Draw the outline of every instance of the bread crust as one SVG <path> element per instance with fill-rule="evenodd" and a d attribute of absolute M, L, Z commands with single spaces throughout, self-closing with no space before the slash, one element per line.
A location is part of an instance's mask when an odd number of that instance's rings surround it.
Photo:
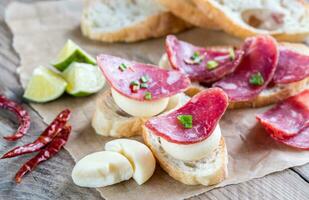
<path fill-rule="evenodd" d="M 96 32 L 89 23 L 87 19 L 85 18 L 84 13 L 81 19 L 81 30 L 83 35 L 91 39 L 106 42 L 133 42 L 146 39 L 160 37 L 168 34 L 177 33 L 193 26 L 167 11 L 162 11 L 161 13 L 145 18 L 142 22 L 126 27 L 122 28 L 121 30 L 107 33 Z M 88 5 L 84 6 L 87 7 Z"/>
<path fill-rule="evenodd" d="M 198 9 L 192 0 L 156 0 L 163 4 L 170 12 L 171 12 L 176 16 L 192 24 L 193 25 L 204 28 L 219 30 L 220 28 L 217 23 L 216 23 L 212 20 L 206 15 L 199 11 Z"/>
<path fill-rule="evenodd" d="M 111 94 L 111 90 L 106 90 L 100 95 L 98 97 L 96 101 L 96 109 L 93 116 L 91 124 L 97 134 L 104 136 L 109 136 L 118 138 L 125 137 L 130 137 L 137 136 L 142 134 L 142 126 L 148 118 L 144 117 L 135 117 L 127 114 L 118 107 L 114 101 Z M 171 110 L 179 107 L 185 104 L 189 99 L 189 97 L 181 93 L 176 96 L 170 98 L 168 105 L 164 112 L 167 112 Z"/>
<path fill-rule="evenodd" d="M 162 169 L 167 172 L 170 176 L 176 180 L 188 185 L 198 185 L 200 184 L 208 186 L 217 184 L 221 182 L 227 177 L 228 173 L 227 167 L 228 159 L 227 151 L 225 143 L 224 138 L 222 137 L 218 148 L 220 152 L 216 159 L 221 159 L 220 162 L 222 163 L 219 169 L 218 169 L 211 174 L 206 177 L 202 175 L 202 173 L 197 174 L 195 173 L 190 173 L 183 170 L 181 168 L 174 165 L 160 153 L 153 143 L 150 137 L 150 132 L 144 125 L 143 128 L 143 138 L 145 143 L 151 150 L 155 156 L 159 163 Z"/>
<path fill-rule="evenodd" d="M 212 0 L 193 0 L 200 10 L 206 15 L 208 15 L 209 20 L 212 20 L 217 24 L 226 32 L 235 36 L 239 37 L 244 38 L 260 34 L 267 34 L 271 35 L 277 39 L 278 41 L 297 42 L 301 42 L 305 40 L 309 35 L 309 31 L 305 32 L 280 33 L 271 31 L 255 29 L 255 28 L 248 26 L 244 26 L 238 23 L 227 15 L 223 10 L 222 12 L 222 8 L 218 7 L 213 3 L 212 4 Z M 308 9 L 309 8 L 309 4 L 302 2 L 304 1 L 299 1 Z"/>

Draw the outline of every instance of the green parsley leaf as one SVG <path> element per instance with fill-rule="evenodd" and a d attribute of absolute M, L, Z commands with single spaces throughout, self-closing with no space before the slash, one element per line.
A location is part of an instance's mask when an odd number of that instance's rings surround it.
<path fill-rule="evenodd" d="M 192 128 L 192 123 L 193 125 L 192 120 L 192 115 L 178 115 L 177 118 L 181 124 L 182 124 L 184 128 L 188 129 Z"/>
<path fill-rule="evenodd" d="M 207 69 L 211 70 L 216 68 L 219 64 L 219 63 L 213 60 L 211 60 L 207 62 Z"/>
<path fill-rule="evenodd" d="M 145 92 L 144 99 L 147 100 L 151 100 L 152 98 L 152 94 L 149 92 Z"/>
<path fill-rule="evenodd" d="M 140 86 L 142 88 L 148 88 L 148 84 L 146 83 L 141 83 Z"/>
<path fill-rule="evenodd" d="M 133 85 L 138 86 L 141 84 L 137 81 L 133 81 L 129 84 L 132 86 L 135 86 Z"/>
<path fill-rule="evenodd" d="M 149 77 L 146 75 L 145 75 L 140 78 L 140 79 L 142 83 L 147 83 L 149 81 Z"/>
<path fill-rule="evenodd" d="M 235 58 L 235 52 L 233 48 L 230 48 L 229 51 L 229 56 L 231 61 L 233 61 Z"/>
<path fill-rule="evenodd" d="M 127 66 L 123 63 L 119 66 L 119 70 L 122 72 L 126 70 L 127 68 Z"/>
<path fill-rule="evenodd" d="M 264 79 L 261 73 L 259 72 L 256 73 L 251 75 L 250 80 L 249 78 L 249 83 L 253 85 L 260 86 L 264 84 Z"/>

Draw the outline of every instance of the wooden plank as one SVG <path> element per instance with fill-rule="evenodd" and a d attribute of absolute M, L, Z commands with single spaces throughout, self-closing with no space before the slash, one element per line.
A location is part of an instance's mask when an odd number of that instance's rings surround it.
<path fill-rule="evenodd" d="M 192 200 L 220 200 L 224 199 L 228 200 L 239 199 L 269 199 L 276 200 L 274 199 L 289 200 L 303 200 L 308 199 L 309 195 L 309 184 L 304 180 L 300 179 L 296 173 L 291 170 L 285 170 L 284 172 L 280 172 L 269 175 L 262 178 L 252 180 L 248 182 L 242 183 L 237 185 L 225 186 L 227 187 L 212 190 L 205 194 L 200 195 L 196 197 L 189 199 Z"/>
<path fill-rule="evenodd" d="M 62 151 L 54 158 L 38 167 L 34 172 L 27 176 L 21 184 L 16 186 L 12 180 L 13 176 L 23 162 L 30 158 L 32 155 L 14 159 L 5 160 L 0 162 L 0 172 L 1 176 L 0 187 L 0 199 L 30 199 L 34 200 L 45 199 L 101 199 L 98 193 L 92 189 L 79 188 L 73 184 L 70 175 L 74 163 L 67 151 Z M 301 199 L 308 199 L 309 193 L 309 185 L 303 178 L 308 180 L 309 172 L 309 165 L 293 168 L 293 170 L 287 170 L 241 184 L 228 186 L 223 188 L 216 189 L 191 199 L 195 200 L 202 199 Z M 18 79 L 15 73 L 15 69 L 19 62 L 18 57 L 11 46 L 12 40 L 12 35 L 3 21 L 4 11 L 4 7 L 13 0 L 1 0 L 0 6 L 0 92 L 4 92 L 7 96 L 21 102 L 22 89 L 19 85 Z M 35 135 L 37 136 L 40 132 L 46 126 L 36 112 L 24 104 L 24 105 L 30 113 L 33 121 L 29 135 L 25 136 L 20 142 L 14 143 L 10 143 L 0 139 L 0 154 L 2 154 L 7 150 L 17 145 L 26 143 L 32 141 Z M 0 112 L 0 137 L 6 134 L 11 133 L 15 130 L 17 125 L 14 119 L 14 116 L 6 112 Z M 25 2 L 33 2 L 36 0 L 22 0 Z"/>

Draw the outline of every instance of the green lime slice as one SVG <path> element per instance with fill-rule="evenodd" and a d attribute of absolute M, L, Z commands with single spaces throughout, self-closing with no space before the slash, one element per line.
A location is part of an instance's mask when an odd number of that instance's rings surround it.
<path fill-rule="evenodd" d="M 87 63 L 90 64 L 94 65 L 96 64 L 96 60 L 93 57 L 83 50 L 76 44 L 71 40 L 68 40 L 65 45 L 60 51 L 56 60 L 52 65 L 56 68 L 61 71 L 63 71 L 73 62 Z"/>
<path fill-rule="evenodd" d="M 66 81 L 58 74 L 55 72 L 45 67 L 40 66 L 36 68 L 33 72 L 32 76 L 26 88 L 25 92 L 23 96 L 24 98 L 35 102 L 42 103 L 54 100 L 61 96 L 64 92 L 67 85 Z"/>
<path fill-rule="evenodd" d="M 89 64 L 73 62 L 62 74 L 64 78 L 68 83 L 66 90 L 66 92 L 74 96 L 87 96 L 97 92 L 103 88 L 105 83 L 105 80 L 100 70 L 97 66 L 94 66 Z"/>

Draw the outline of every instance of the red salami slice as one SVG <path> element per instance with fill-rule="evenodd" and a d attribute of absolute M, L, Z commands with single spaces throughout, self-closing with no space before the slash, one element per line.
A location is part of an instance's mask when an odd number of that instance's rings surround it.
<path fill-rule="evenodd" d="M 309 150 L 309 127 L 306 127 L 305 129 L 300 132 L 296 135 L 292 137 L 284 139 L 280 139 L 275 136 L 276 135 L 270 134 L 272 138 L 279 142 L 289 146 L 292 147 L 300 149 Z"/>
<path fill-rule="evenodd" d="M 276 41 L 272 37 L 268 36 L 259 36 L 246 39 L 243 48 L 245 52 L 244 56 L 241 62 L 235 71 L 231 74 L 219 81 L 213 85 L 223 89 L 228 95 L 231 101 L 246 101 L 252 99 L 258 95 L 268 84 L 272 80 L 278 61 L 278 57 L 279 55 Z"/>
<path fill-rule="evenodd" d="M 166 37 L 166 51 L 168 55 L 169 61 L 173 68 L 179 70 L 185 74 L 187 74 L 192 81 L 195 81 L 207 83 L 211 83 L 220 79 L 226 75 L 234 71 L 240 62 L 243 55 L 243 50 L 235 50 L 232 48 L 228 50 L 213 50 L 195 46 L 194 45 L 181 41 L 179 41 L 175 36 L 171 35 Z"/>
<path fill-rule="evenodd" d="M 224 91 L 219 88 L 212 88 L 201 92 L 194 96 L 189 102 L 179 109 L 164 115 L 153 118 L 146 122 L 146 127 L 151 130 L 155 134 L 169 141 L 174 143 L 185 144 L 190 144 L 199 142 L 205 140 L 212 133 L 216 126 L 218 122 L 224 113 L 227 108 L 228 104 L 228 98 Z M 183 116 L 190 117 L 191 115 L 192 122 L 190 127 L 186 127 L 181 121 Z M 190 120 L 186 122 L 190 124 Z M 186 121 L 185 117 L 183 121 Z"/>
<path fill-rule="evenodd" d="M 289 49 L 283 46 L 280 46 L 280 54 L 278 63 L 276 71 L 274 75 L 273 80 L 275 84 L 285 84 L 294 82 L 302 80 L 308 77 L 309 75 L 309 55 L 304 55 Z"/>
<path fill-rule="evenodd" d="M 186 76 L 179 72 L 175 70 L 168 71 L 149 64 L 143 64 L 113 56 L 107 55 L 102 55 L 97 56 L 97 61 L 104 75 L 109 83 L 116 91 L 125 96 L 132 99 L 140 101 L 149 100 L 157 100 L 163 98 L 168 97 L 183 91 L 190 85 L 190 80 Z"/>
<path fill-rule="evenodd" d="M 257 115 L 257 119 L 267 131 L 271 133 L 273 137 L 282 140 L 286 139 L 299 134 L 304 129 L 309 126 L 309 90 L 306 90 L 301 93 L 295 96 L 289 98 L 282 102 L 278 104 L 274 107 L 263 114 Z"/>

